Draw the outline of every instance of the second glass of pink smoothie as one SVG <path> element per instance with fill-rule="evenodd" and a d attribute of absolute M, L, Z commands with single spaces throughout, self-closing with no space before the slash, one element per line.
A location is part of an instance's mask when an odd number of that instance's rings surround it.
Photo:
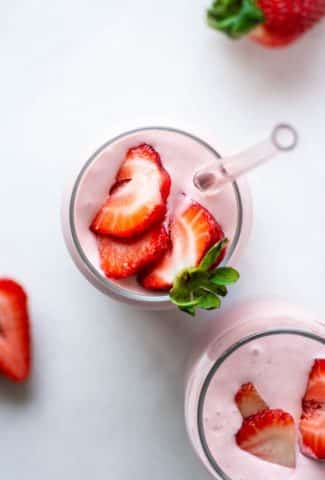
<path fill-rule="evenodd" d="M 246 302 L 218 315 L 209 327 L 209 331 L 196 344 L 188 373 L 185 400 L 185 413 L 187 429 L 193 448 L 209 472 L 219 480 L 323 480 L 325 476 L 325 462 L 318 459 L 305 447 L 303 452 L 299 447 L 299 424 L 302 413 L 303 399 L 310 371 L 316 359 L 325 366 L 325 324 L 300 308 L 283 302 L 274 300 Z M 294 465 L 289 468 L 280 464 L 272 463 L 241 449 L 236 442 L 236 435 L 244 421 L 235 402 L 236 394 L 244 386 L 252 383 L 271 409 L 281 409 L 290 414 L 295 423 L 296 440 L 294 444 L 296 460 Z M 281 445 L 280 453 L 271 443 L 263 447 L 257 442 L 266 440 L 262 431 L 257 431 L 255 440 L 250 443 L 250 449 L 258 451 L 259 447 L 264 455 L 285 456 L 285 444 Z M 317 391 L 319 398 L 318 402 L 310 402 L 310 408 L 315 409 L 319 408 L 319 418 L 325 417 L 321 405 L 325 403 L 325 393 L 321 386 Z M 247 419 L 250 435 L 257 424 Z M 318 427 L 325 434 L 325 426 L 320 421 Z M 278 433 L 275 426 L 274 433 L 270 433 L 270 439 Z M 321 441 L 319 436 L 319 444 L 315 441 L 315 446 L 321 449 Z M 313 388 L 316 396 L 316 381 Z"/>

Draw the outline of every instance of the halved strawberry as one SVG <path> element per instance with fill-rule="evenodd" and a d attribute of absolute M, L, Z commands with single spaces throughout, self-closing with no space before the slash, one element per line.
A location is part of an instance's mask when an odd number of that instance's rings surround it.
<path fill-rule="evenodd" d="M 236 441 L 238 446 L 249 453 L 266 461 L 290 468 L 294 468 L 296 464 L 296 440 L 295 423 L 293 417 L 288 413 L 281 410 L 265 410 L 244 420 L 242 426 L 236 435 Z"/>
<path fill-rule="evenodd" d="M 6 376 L 15 381 L 20 382 L 26 379 L 30 372 L 31 357 L 30 350 L 30 342 L 29 319 L 27 305 L 27 296 L 21 286 L 12 280 L 8 279 L 0 279 L 0 369 Z"/>
<path fill-rule="evenodd" d="M 129 150 L 116 178 L 116 182 L 111 189 L 110 193 L 91 225 L 91 229 L 96 233 L 111 235 L 118 238 L 129 238 L 142 233 L 147 230 L 153 225 L 162 221 L 166 213 L 166 202 L 170 189 L 170 178 L 168 173 L 163 169 L 159 155 L 153 148 L 144 144 Z"/>
<path fill-rule="evenodd" d="M 235 402 L 242 415 L 244 419 L 263 411 L 269 408 L 252 383 L 243 384 L 235 396 Z"/>
<path fill-rule="evenodd" d="M 302 403 L 303 411 L 300 424 L 300 443 L 302 452 L 307 455 L 315 459 L 325 460 L 325 359 L 316 359 L 311 370 L 305 394 Z"/>
<path fill-rule="evenodd" d="M 117 279 L 128 277 L 138 272 L 139 270 L 160 259 L 167 249 L 169 245 L 169 238 L 168 234 L 163 226 L 159 225 L 140 236 L 133 239 L 126 240 L 116 239 L 106 236 L 98 236 L 98 244 L 101 266 L 107 277 Z"/>
<path fill-rule="evenodd" d="M 159 290 L 163 291 L 168 290 L 172 287 L 176 275 L 182 270 L 187 267 L 194 267 L 198 265 L 204 255 L 211 246 L 219 240 L 224 238 L 224 234 L 220 226 L 209 212 L 197 202 L 191 201 L 191 203 L 186 205 L 180 212 L 176 214 L 171 223 L 170 227 L 171 247 L 162 259 L 150 269 L 140 274 L 139 279 L 140 283 L 146 288 L 152 290 Z"/>
<path fill-rule="evenodd" d="M 323 359 L 316 359 L 313 365 L 311 370 L 307 387 L 305 395 L 303 401 L 304 406 L 310 403 L 323 404 L 325 410 L 325 358 Z"/>
<path fill-rule="evenodd" d="M 317 460 L 325 460 L 325 410 L 320 409 L 316 409 L 311 411 L 308 413 L 304 413 L 300 422 L 300 440 L 301 450 L 305 455 Z"/>
<path fill-rule="evenodd" d="M 158 178 L 162 195 L 164 201 L 166 201 L 170 193 L 171 181 L 169 174 L 163 167 L 160 156 L 156 150 L 151 146 L 147 144 L 142 144 L 140 145 L 129 149 L 127 153 L 126 158 L 117 174 L 117 181 L 129 180 L 139 175 L 144 175 L 154 177 L 158 176 Z"/>

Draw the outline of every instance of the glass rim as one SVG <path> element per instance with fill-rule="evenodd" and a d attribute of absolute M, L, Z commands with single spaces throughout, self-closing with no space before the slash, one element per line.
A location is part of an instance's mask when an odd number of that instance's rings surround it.
<path fill-rule="evenodd" d="M 203 452 L 207 459 L 212 470 L 219 476 L 220 480 L 235 480 L 228 476 L 221 468 L 211 452 L 206 439 L 203 417 L 204 406 L 208 389 L 215 374 L 227 358 L 236 351 L 243 346 L 254 340 L 273 335 L 278 335 L 282 334 L 289 335 L 298 335 L 315 341 L 325 345 L 325 339 L 314 333 L 303 330 L 287 328 L 278 328 L 248 335 L 234 343 L 223 352 L 212 365 L 206 376 L 200 391 L 197 409 L 197 421 L 198 435 Z"/>
<path fill-rule="evenodd" d="M 208 143 L 196 136 L 183 130 L 171 127 L 161 126 L 148 126 L 141 127 L 127 131 L 114 137 L 103 144 L 90 156 L 81 169 L 73 186 L 69 204 L 69 224 L 73 243 L 79 256 L 99 284 L 105 291 L 110 290 L 117 296 L 131 300 L 155 304 L 163 302 L 169 302 L 168 294 L 160 295 L 148 295 L 144 293 L 133 292 L 116 284 L 105 277 L 98 270 L 89 260 L 78 238 L 75 223 L 75 203 L 80 184 L 84 175 L 89 167 L 106 148 L 118 140 L 129 135 L 142 131 L 159 130 L 176 133 L 188 137 L 197 142 L 207 149 L 217 158 L 221 158 L 220 154 Z M 241 235 L 243 222 L 243 205 L 240 191 L 237 182 L 233 180 L 232 185 L 236 200 L 237 210 L 237 222 L 235 234 L 227 254 L 222 263 L 223 265 L 227 263 L 236 249 Z"/>

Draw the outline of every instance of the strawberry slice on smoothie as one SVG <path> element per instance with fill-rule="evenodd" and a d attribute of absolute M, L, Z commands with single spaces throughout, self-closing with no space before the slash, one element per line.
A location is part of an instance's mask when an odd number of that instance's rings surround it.
<path fill-rule="evenodd" d="M 126 158 L 116 176 L 116 182 L 113 186 L 107 198 L 91 224 L 91 228 L 94 233 L 109 235 L 119 238 L 128 238 L 141 234 L 164 219 L 166 212 L 166 202 L 170 189 L 170 178 L 168 173 L 162 166 L 159 154 L 148 144 L 143 144 L 128 150 Z"/>
<path fill-rule="evenodd" d="M 198 202 L 190 201 L 190 203 L 180 210 L 171 221 L 170 228 L 171 247 L 162 259 L 150 269 L 139 276 L 139 281 L 145 288 L 150 290 L 167 291 L 171 288 L 177 275 L 186 268 L 198 266 L 202 258 L 212 245 L 224 238 L 224 234 L 221 227 L 210 213 L 202 206 Z M 222 252 L 217 260 L 222 260 Z"/>
<path fill-rule="evenodd" d="M 171 181 L 169 174 L 163 167 L 159 153 L 151 146 L 147 144 L 142 144 L 140 145 L 129 149 L 126 156 L 126 159 L 121 166 L 116 177 L 118 182 L 129 180 L 138 176 L 140 171 L 142 176 L 143 175 L 153 178 L 156 178 L 159 182 L 161 194 L 164 201 L 166 201 L 170 193 Z"/>
<path fill-rule="evenodd" d="M 288 413 L 278 409 L 274 410 L 268 409 L 251 416 L 244 420 L 242 426 L 236 435 L 236 441 L 238 446 L 243 450 L 265 461 L 290 468 L 295 468 L 296 464 L 296 432 L 294 418 Z"/>
<path fill-rule="evenodd" d="M 108 278 L 118 279 L 126 278 L 133 275 L 153 262 L 159 260 L 167 250 L 169 246 L 169 236 L 164 226 L 158 225 L 142 235 L 126 240 L 113 238 L 108 236 L 98 236 L 97 240 L 100 257 L 101 267 Z"/>
<path fill-rule="evenodd" d="M 261 412 L 269 408 L 268 406 L 257 390 L 255 386 L 251 383 L 243 384 L 235 396 L 235 402 L 241 414 L 244 419 Z"/>
<path fill-rule="evenodd" d="M 325 460 L 325 359 L 316 359 L 311 369 L 305 394 L 303 398 L 302 405 L 303 410 L 299 428 L 300 432 L 300 444 L 302 452 L 306 455 L 316 460 Z"/>

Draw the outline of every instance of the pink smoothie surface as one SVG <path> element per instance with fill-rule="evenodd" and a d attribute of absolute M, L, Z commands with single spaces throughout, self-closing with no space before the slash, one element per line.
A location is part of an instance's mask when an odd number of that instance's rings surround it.
<path fill-rule="evenodd" d="M 149 144 L 160 154 L 163 165 L 170 175 L 172 182 L 171 194 L 167 203 L 170 216 L 179 203 L 182 192 L 207 208 L 221 225 L 230 242 L 234 239 L 238 222 L 238 210 L 237 199 L 233 187 L 230 183 L 217 195 L 202 194 L 193 186 L 193 176 L 196 170 L 216 160 L 215 153 L 206 146 L 188 135 L 178 132 L 159 129 L 150 129 L 137 131 L 119 138 L 100 151 L 84 172 L 76 195 L 74 212 L 76 233 L 84 253 L 95 268 L 104 276 L 100 268 L 96 237 L 89 229 L 90 224 L 105 199 L 110 188 L 114 182 L 116 174 L 129 148 L 145 143 Z M 136 282 L 134 277 L 120 281 L 110 280 L 120 286 L 140 292 L 145 292 Z M 150 293 L 145 294 L 156 295 Z"/>
<path fill-rule="evenodd" d="M 301 454 L 297 441 L 297 465 L 294 470 L 264 461 L 240 449 L 236 444 L 235 436 L 242 423 L 242 418 L 234 402 L 234 396 L 242 384 L 252 382 L 268 404 L 270 408 L 279 408 L 292 414 L 298 424 L 301 413 L 301 403 L 306 387 L 310 370 L 315 358 L 325 358 L 325 345 L 318 341 L 295 334 L 283 334 L 277 335 L 271 335 L 255 339 L 237 349 L 221 365 L 212 379 L 207 391 L 203 411 L 203 426 L 207 443 L 212 456 L 223 471 L 233 480 L 325 480 L 325 462 L 317 462 Z"/>

